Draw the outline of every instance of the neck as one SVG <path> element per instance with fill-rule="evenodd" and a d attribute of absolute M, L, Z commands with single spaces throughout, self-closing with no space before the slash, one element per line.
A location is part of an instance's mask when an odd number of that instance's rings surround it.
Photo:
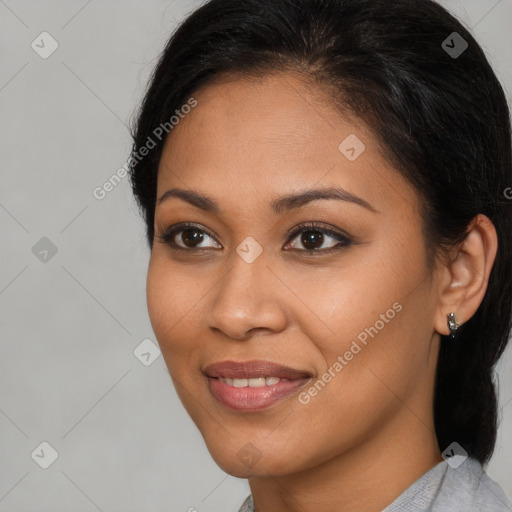
<path fill-rule="evenodd" d="M 249 481 L 256 512 L 301 512 L 319 510 L 326 512 L 380 512 L 420 477 L 443 460 L 441 456 L 432 420 L 425 420 L 413 413 L 409 407 L 403 406 L 398 414 L 373 436 L 338 456 L 293 475 L 251 477 Z"/>

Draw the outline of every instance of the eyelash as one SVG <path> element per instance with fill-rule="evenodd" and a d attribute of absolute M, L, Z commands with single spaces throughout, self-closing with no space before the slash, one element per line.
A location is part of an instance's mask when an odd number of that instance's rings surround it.
<path fill-rule="evenodd" d="M 328 249 L 293 249 L 310 255 L 323 254 L 321 255 L 329 254 L 347 247 L 354 242 L 349 237 L 326 227 L 321 224 L 314 222 L 302 223 L 286 235 L 288 236 L 286 245 L 295 238 L 299 234 L 309 231 L 313 231 L 328 235 L 342 242 Z M 180 232 L 191 228 L 196 229 L 205 233 L 211 238 L 215 240 L 213 234 L 197 225 L 189 223 L 180 223 L 169 227 L 163 235 L 158 235 L 157 237 L 161 243 L 169 245 L 172 250 L 195 251 L 207 250 L 211 248 L 185 248 L 177 245 L 173 240 L 174 236 Z"/>

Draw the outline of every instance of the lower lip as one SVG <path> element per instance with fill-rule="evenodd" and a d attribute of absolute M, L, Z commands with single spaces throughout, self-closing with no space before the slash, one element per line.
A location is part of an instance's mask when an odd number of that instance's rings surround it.
<path fill-rule="evenodd" d="M 311 378 L 303 378 L 295 380 L 280 382 L 272 386 L 252 387 L 242 387 L 240 388 L 229 385 L 217 378 L 208 377 L 210 391 L 217 400 L 224 405 L 232 409 L 247 411 L 255 411 L 264 409 L 277 402 L 293 395 L 308 382 Z"/>

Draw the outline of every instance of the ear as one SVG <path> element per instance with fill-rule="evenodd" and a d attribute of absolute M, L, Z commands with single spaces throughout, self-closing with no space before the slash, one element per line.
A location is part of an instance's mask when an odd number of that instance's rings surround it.
<path fill-rule="evenodd" d="M 489 277 L 496 255 L 498 244 L 496 229 L 488 217 L 482 214 L 477 214 L 473 219 L 468 227 L 467 235 L 462 243 L 452 250 L 448 259 L 440 270 L 438 306 L 434 321 L 434 327 L 437 332 L 443 335 L 451 334 L 446 321 L 449 313 L 454 312 L 456 322 L 461 325 L 470 319 L 477 310 L 482 301 L 486 291 Z"/>

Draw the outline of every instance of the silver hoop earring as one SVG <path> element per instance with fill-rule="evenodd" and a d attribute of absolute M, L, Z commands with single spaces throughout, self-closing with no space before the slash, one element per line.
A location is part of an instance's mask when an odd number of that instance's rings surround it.
<path fill-rule="evenodd" d="M 455 315 L 453 312 L 448 315 L 447 316 L 447 324 L 450 331 L 450 335 L 452 339 L 454 339 L 457 332 L 460 326 L 461 325 L 457 323 L 455 319 Z"/>

